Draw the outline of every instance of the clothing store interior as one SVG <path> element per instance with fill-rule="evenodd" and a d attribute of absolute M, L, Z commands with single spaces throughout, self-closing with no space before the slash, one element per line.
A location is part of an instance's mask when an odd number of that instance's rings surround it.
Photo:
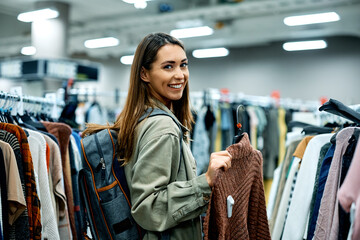
<path fill-rule="evenodd" d="M 360 131 L 360 0 L 194 0 L 190 1 L 168 0 L 64 0 L 52 1 L 30 0 L 0 0 L 0 165 L 1 209 L 0 239 L 83 239 L 81 208 L 77 178 L 82 166 L 81 134 L 87 123 L 113 124 L 123 108 L 128 92 L 131 65 L 137 44 L 149 33 L 164 32 L 177 38 L 184 44 L 189 64 L 189 86 L 191 107 L 195 121 L 191 132 L 189 145 L 197 165 L 196 174 L 201 175 L 207 171 L 211 153 L 224 150 L 239 140 L 239 136 L 247 135 L 252 148 L 261 154 L 260 176 L 266 213 L 262 220 L 267 224 L 272 239 L 296 240 L 309 239 L 360 239 L 360 146 L 358 142 Z M 237 214 L 248 216 L 253 209 L 249 207 Z M 228 217 L 226 228 L 237 222 Z M 250 207 L 255 198 L 249 197 L 246 202 Z M 243 186 L 243 179 L 237 179 L 236 185 Z"/>

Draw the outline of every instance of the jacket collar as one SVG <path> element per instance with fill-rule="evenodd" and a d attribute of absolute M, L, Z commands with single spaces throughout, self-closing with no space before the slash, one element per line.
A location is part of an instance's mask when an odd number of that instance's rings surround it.
<path fill-rule="evenodd" d="M 171 110 L 167 107 L 160 101 L 156 99 L 153 99 L 153 102 L 155 106 L 156 107 L 163 110 L 173 117 L 178 124 L 180 125 L 184 134 L 187 132 L 189 132 L 189 129 L 184 126 L 177 118 Z"/>

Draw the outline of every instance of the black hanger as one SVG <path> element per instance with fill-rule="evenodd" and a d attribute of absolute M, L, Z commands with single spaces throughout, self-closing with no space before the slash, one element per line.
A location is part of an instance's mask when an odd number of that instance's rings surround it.
<path fill-rule="evenodd" d="M 246 108 L 242 105 L 240 105 L 237 107 L 236 114 L 237 122 L 238 134 L 234 136 L 233 140 L 233 144 L 239 143 L 244 135 L 244 133 L 242 131 L 242 126 L 240 122 L 239 123 L 240 115 L 239 117 L 240 111 L 238 110 L 243 110 Z"/>
<path fill-rule="evenodd" d="M 0 111 L 0 122 L 5 123 L 7 123 L 5 116 L 4 118 L 4 113 L 2 109 Z"/>
<path fill-rule="evenodd" d="M 11 111 L 7 110 L 6 110 L 4 114 L 5 117 L 8 123 L 14 124 L 14 120 L 11 114 Z"/>
<path fill-rule="evenodd" d="M 341 102 L 334 99 L 330 99 L 329 101 L 324 103 L 319 109 L 320 111 L 324 111 L 340 116 L 353 122 L 359 125 L 360 125 L 360 113 L 359 113 L 347 106 L 342 103 Z"/>
<path fill-rule="evenodd" d="M 309 125 L 310 126 L 305 126 L 302 131 L 305 135 L 316 134 L 320 134 L 329 133 L 333 132 L 334 129 L 329 127 L 325 127 Z"/>
<path fill-rule="evenodd" d="M 42 123 L 38 121 L 34 121 L 31 117 L 29 113 L 26 111 L 25 110 L 24 115 L 20 116 L 20 118 L 23 122 L 32 126 L 39 130 L 45 131 L 45 132 L 47 131 L 45 127 Z"/>

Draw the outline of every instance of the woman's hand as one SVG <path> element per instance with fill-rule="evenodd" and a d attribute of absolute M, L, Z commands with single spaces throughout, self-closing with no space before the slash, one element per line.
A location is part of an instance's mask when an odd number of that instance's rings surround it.
<path fill-rule="evenodd" d="M 230 154 L 226 151 L 221 151 L 219 152 L 215 152 L 211 154 L 210 159 L 210 160 L 207 172 L 205 174 L 207 181 L 210 187 L 213 187 L 214 183 L 216 179 L 218 169 L 222 168 L 226 171 L 227 170 L 231 167 L 231 160 L 232 158 Z"/>

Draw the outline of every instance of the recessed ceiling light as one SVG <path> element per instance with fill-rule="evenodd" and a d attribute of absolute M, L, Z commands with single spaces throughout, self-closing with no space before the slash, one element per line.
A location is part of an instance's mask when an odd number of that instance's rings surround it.
<path fill-rule="evenodd" d="M 315 40 L 313 41 L 306 41 L 292 42 L 288 42 L 283 44 L 283 49 L 287 51 L 295 51 L 308 50 L 323 49 L 327 47 L 327 43 L 323 40 Z"/>
<path fill-rule="evenodd" d="M 47 9 L 43 9 L 32 11 L 19 14 L 17 17 L 18 20 L 24 22 L 31 22 L 39 20 L 43 20 L 55 18 L 59 16 L 59 12 L 56 10 L 49 8 L 45 8 Z"/>
<path fill-rule="evenodd" d="M 120 62 L 125 65 L 131 65 L 133 61 L 134 55 L 125 55 L 127 56 L 123 56 L 120 58 Z"/>
<path fill-rule="evenodd" d="M 328 13 L 324 13 L 305 15 L 286 17 L 284 20 L 284 24 L 291 26 L 305 25 L 309 24 L 322 23 L 338 21 L 340 20 L 340 16 L 335 12 L 326 12 Z"/>
<path fill-rule="evenodd" d="M 196 58 L 204 58 L 219 57 L 223 57 L 228 55 L 229 54 L 229 50 L 225 48 L 211 48 L 209 49 L 202 49 L 194 50 L 192 53 L 192 55 Z"/>
<path fill-rule="evenodd" d="M 36 48 L 33 46 L 25 46 L 27 47 L 23 47 L 21 50 L 21 54 L 26 55 L 34 55 L 36 52 Z"/>
<path fill-rule="evenodd" d="M 88 48 L 96 48 L 111 47 L 119 45 L 119 41 L 120 42 L 117 38 L 111 37 L 104 37 L 106 38 L 102 38 L 87 40 L 84 42 L 84 46 Z"/>

